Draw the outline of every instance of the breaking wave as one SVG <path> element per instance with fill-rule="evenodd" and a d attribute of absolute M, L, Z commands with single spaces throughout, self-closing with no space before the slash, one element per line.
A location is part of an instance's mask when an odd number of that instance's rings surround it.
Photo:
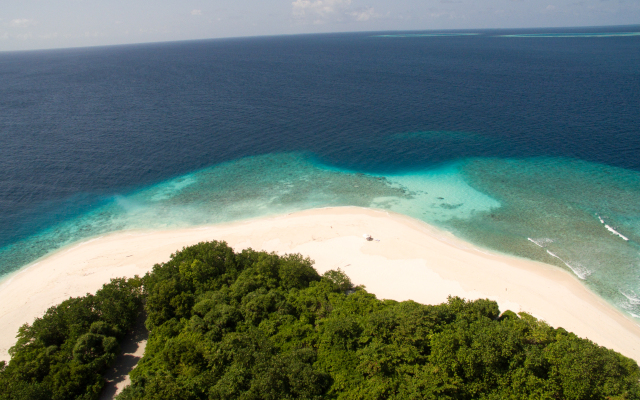
<path fill-rule="evenodd" d="M 604 225 L 607 230 L 623 239 L 625 241 L 629 241 L 629 239 L 625 236 L 623 235 L 619 232 L 614 229 L 614 228 L 607 224 L 605 222 L 601 216 L 597 215 L 598 218 L 600 222 Z"/>
<path fill-rule="evenodd" d="M 575 275 L 579 277 L 580 279 L 585 280 L 588 276 L 592 274 L 593 273 L 586 268 L 578 263 L 574 262 L 574 265 L 572 265 L 567 262 L 557 255 L 548 250 L 546 250 L 548 254 L 555 258 L 556 258 L 566 265 L 569 268 L 573 271 Z"/>
<path fill-rule="evenodd" d="M 527 238 L 529 241 L 533 243 L 542 248 L 544 248 L 549 244 L 553 242 L 553 239 L 547 238 L 543 238 L 537 239 Z"/>

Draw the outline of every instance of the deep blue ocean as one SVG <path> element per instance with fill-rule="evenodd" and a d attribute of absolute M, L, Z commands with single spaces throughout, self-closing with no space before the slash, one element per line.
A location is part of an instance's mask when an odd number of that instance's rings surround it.
<path fill-rule="evenodd" d="M 479 246 L 556 265 L 570 271 L 612 304 L 640 319 L 640 26 L 499 31 L 355 33 L 227 39 L 43 51 L 0 52 L 0 276 L 4 276 L 62 247 L 116 230 L 194 226 L 326 206 L 355 205 L 396 211 L 431 223 Z"/>

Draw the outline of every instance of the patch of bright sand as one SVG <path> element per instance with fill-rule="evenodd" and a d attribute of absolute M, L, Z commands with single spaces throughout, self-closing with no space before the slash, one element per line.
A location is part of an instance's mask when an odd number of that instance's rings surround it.
<path fill-rule="evenodd" d="M 13 344 L 19 327 L 41 316 L 50 307 L 72 296 L 80 296 L 97 290 L 111 278 L 145 274 L 156 263 L 167 261 L 176 250 L 203 241 L 224 240 L 237 251 L 248 247 L 279 253 L 300 253 L 313 259 L 319 272 L 340 268 L 346 272 L 356 285 L 362 284 L 377 297 L 401 301 L 409 299 L 426 304 L 440 304 L 450 295 L 472 299 L 487 298 L 497 301 L 501 310 L 524 311 L 546 321 L 555 328 L 560 326 L 640 362 L 640 326 L 591 292 L 570 273 L 553 266 L 481 250 L 423 223 L 401 215 L 355 207 L 340 207 L 310 210 L 286 215 L 205 227 L 175 230 L 119 232 L 65 248 L 6 278 L 0 285 L 0 359 L 9 360 L 7 351 Z M 366 241 L 362 236 L 366 233 L 378 240 Z"/>

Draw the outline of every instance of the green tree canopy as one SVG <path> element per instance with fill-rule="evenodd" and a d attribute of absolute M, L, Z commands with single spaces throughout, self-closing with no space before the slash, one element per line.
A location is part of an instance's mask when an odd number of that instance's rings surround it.
<path fill-rule="evenodd" d="M 555 329 L 525 313 L 506 312 L 500 316 L 497 304 L 489 300 L 467 301 L 453 296 L 445 304 L 430 306 L 411 302 L 381 301 L 361 287 L 356 288 L 342 271 L 330 271 L 319 277 L 310 260 L 297 255 L 280 256 L 251 250 L 234 253 L 224 242 L 210 242 L 183 249 L 143 278 L 150 335 L 145 356 L 132 374 L 132 384 L 119 399 L 505 399 L 640 399 L 640 370 L 634 361 L 560 329 Z"/>
<path fill-rule="evenodd" d="M 108 366 L 113 362 L 118 352 L 118 342 L 132 327 L 142 307 L 142 281 L 138 278 L 127 279 L 113 279 L 93 295 L 89 294 L 83 297 L 71 298 L 47 310 L 44 316 L 35 320 L 32 325 L 26 324 L 19 329 L 17 342 L 10 350 L 11 360 L 8 365 L 0 366 L 0 400 L 37 399 L 96 399 L 104 384 L 103 374 Z"/>
<path fill-rule="evenodd" d="M 43 317 L 20 329 L 10 364 L 0 363 L 0 400 L 29 399 L 97 399 L 103 384 L 102 374 L 116 356 L 119 340 L 131 329 L 144 301 L 150 334 L 144 357 L 131 374 L 132 383 L 118 399 L 211 399 L 272 400 L 281 399 L 391 400 L 445 399 L 554 399 L 580 400 L 595 399 L 640 399 L 640 369 L 634 361 L 559 328 L 555 329 L 525 313 L 504 312 L 501 316 L 496 302 L 484 299 L 472 301 L 451 297 L 441 305 L 424 305 L 409 301 L 380 300 L 362 287 L 355 287 L 341 270 L 318 275 L 311 260 L 298 255 L 281 256 L 249 249 L 236 253 L 225 243 L 215 241 L 184 248 L 142 278 L 113 280 L 94 295 L 69 299 L 47 311 Z"/>

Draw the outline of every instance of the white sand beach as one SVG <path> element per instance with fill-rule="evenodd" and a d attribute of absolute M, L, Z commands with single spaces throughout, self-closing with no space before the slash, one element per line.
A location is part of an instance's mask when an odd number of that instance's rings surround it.
<path fill-rule="evenodd" d="M 120 232 L 97 238 L 63 249 L 8 277 L 0 283 L 0 360 L 9 360 L 8 349 L 13 345 L 18 328 L 40 316 L 50 307 L 72 296 L 80 296 L 98 289 L 111 278 L 145 274 L 154 264 L 168 260 L 171 253 L 183 247 L 203 241 L 224 240 L 237 251 L 247 247 L 279 253 L 300 253 L 313 259 L 319 272 L 340 268 L 350 276 L 354 284 L 363 285 L 379 298 L 402 300 L 410 299 L 424 304 L 436 304 L 446 301 L 448 294 L 469 299 L 487 298 L 497 301 L 501 310 L 524 311 L 546 321 L 554 327 L 562 327 L 599 344 L 617 351 L 640 362 L 640 326 L 590 291 L 572 274 L 553 266 L 481 250 L 446 233 L 407 217 L 376 210 L 352 207 L 313 209 L 286 215 L 212 226 L 177 230 Z M 366 241 L 362 234 L 369 234 L 376 240 Z"/>

